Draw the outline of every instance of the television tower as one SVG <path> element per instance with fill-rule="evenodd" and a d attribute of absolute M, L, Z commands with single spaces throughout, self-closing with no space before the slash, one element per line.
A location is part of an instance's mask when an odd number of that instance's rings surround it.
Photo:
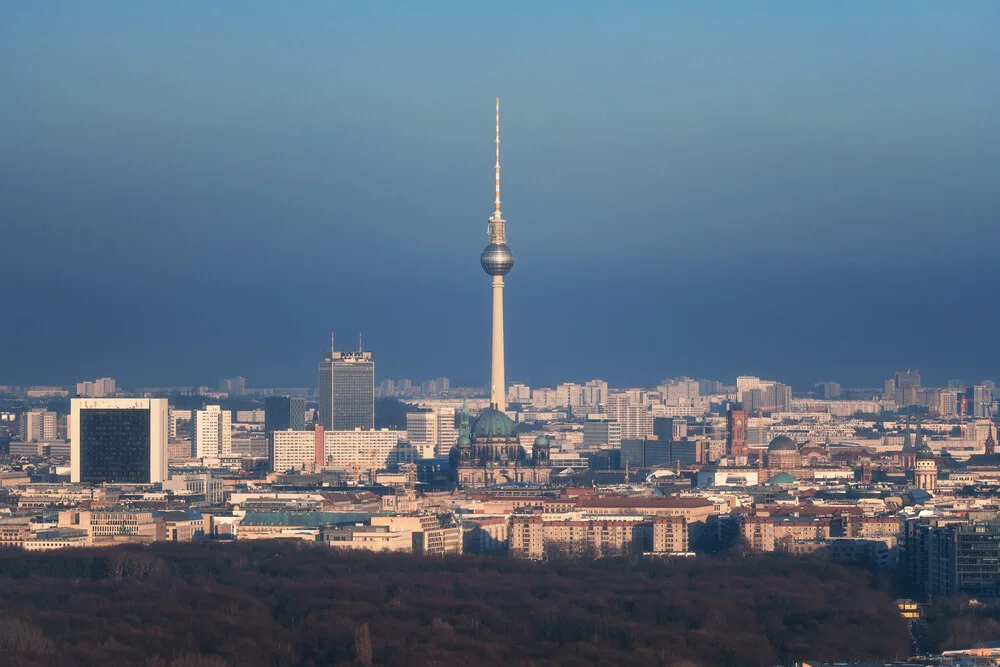
<path fill-rule="evenodd" d="M 492 336 L 490 402 L 500 411 L 506 411 L 506 393 L 504 347 L 503 302 L 503 276 L 510 272 L 514 263 L 514 253 L 506 243 L 505 221 L 502 217 L 500 205 L 499 122 L 499 98 L 496 98 L 496 123 L 495 146 L 496 153 L 495 172 L 495 194 L 494 211 L 488 222 L 488 244 L 481 254 L 481 265 L 484 271 L 492 277 Z"/>

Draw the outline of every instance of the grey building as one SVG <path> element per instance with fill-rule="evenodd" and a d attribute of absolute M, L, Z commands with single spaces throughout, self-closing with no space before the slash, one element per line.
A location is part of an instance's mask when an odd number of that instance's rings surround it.
<path fill-rule="evenodd" d="M 265 432 L 272 432 L 278 430 L 305 430 L 305 402 L 303 397 L 276 396 L 265 398 Z"/>
<path fill-rule="evenodd" d="M 327 430 L 351 430 L 358 428 L 369 430 L 374 428 L 374 364 L 370 352 L 359 351 L 337 351 L 331 350 L 319 364 L 318 411 L 320 424 Z"/>

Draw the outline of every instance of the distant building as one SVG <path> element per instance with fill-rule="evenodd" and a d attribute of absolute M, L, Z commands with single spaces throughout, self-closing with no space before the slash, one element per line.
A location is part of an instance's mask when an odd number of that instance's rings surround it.
<path fill-rule="evenodd" d="M 319 421 L 325 430 L 343 431 L 358 428 L 365 430 L 374 429 L 374 365 L 371 352 L 357 351 L 336 351 L 331 348 L 319 365 L 319 386 L 318 390 L 319 412 Z"/>
<path fill-rule="evenodd" d="M 347 468 L 355 466 L 366 471 L 373 465 L 378 469 L 394 463 L 402 432 L 385 429 L 375 430 L 325 431 L 320 427 L 314 430 L 296 431 L 276 431 L 270 434 L 270 448 L 271 469 L 275 472 L 285 472 L 289 470 L 316 470 L 326 468 Z"/>
<path fill-rule="evenodd" d="M 818 382 L 815 386 L 818 397 L 826 400 L 839 398 L 841 394 L 841 388 L 840 383 L 828 381 Z"/>
<path fill-rule="evenodd" d="M 653 416 L 645 404 L 635 400 L 627 393 L 621 393 L 608 396 L 606 410 L 607 416 L 620 424 L 622 439 L 634 439 L 653 436 Z"/>
<path fill-rule="evenodd" d="M 21 440 L 25 442 L 38 442 L 54 440 L 57 438 L 57 414 L 46 410 L 33 410 L 21 414 L 19 426 Z"/>
<path fill-rule="evenodd" d="M 458 438 L 455 409 L 450 407 L 439 407 L 429 411 L 406 413 L 406 419 L 408 440 L 410 444 L 419 454 L 419 458 L 447 457 Z"/>
<path fill-rule="evenodd" d="M 305 430 L 305 401 L 303 397 L 274 396 L 265 398 L 264 414 L 265 432 L 271 432 L 281 430 Z"/>
<path fill-rule="evenodd" d="M 71 400 L 71 481 L 95 484 L 107 483 L 148 483 L 161 482 L 167 478 L 168 399 L 90 399 L 76 398 Z"/>
<path fill-rule="evenodd" d="M 622 436 L 620 425 L 616 420 L 610 419 L 587 419 L 584 423 L 583 427 L 584 438 L 583 447 L 606 446 L 612 448 L 617 448 L 621 446 Z"/>
<path fill-rule="evenodd" d="M 198 458 L 216 458 L 220 456 L 232 454 L 232 435 L 231 412 L 227 410 L 222 410 L 219 405 L 209 405 L 203 410 L 199 410 L 194 413 L 194 421 L 192 433 L 192 443 L 193 455 Z"/>
<path fill-rule="evenodd" d="M 220 381 L 219 390 L 232 396 L 240 396 L 246 394 L 246 380 L 242 377 L 238 376 L 236 377 Z"/>
<path fill-rule="evenodd" d="M 686 420 L 682 417 L 656 417 L 654 420 L 654 433 L 655 437 L 664 442 L 670 442 L 674 440 L 687 437 L 688 425 Z"/>
<path fill-rule="evenodd" d="M 648 438 L 641 439 L 623 439 L 621 443 L 621 467 L 627 466 L 634 470 L 667 465 L 670 461 L 670 443 L 656 439 Z"/>
<path fill-rule="evenodd" d="M 101 378 L 92 382 L 88 381 L 77 383 L 76 388 L 76 395 L 80 397 L 95 398 L 101 398 L 114 396 L 116 389 L 116 384 L 114 379 L 110 378 Z"/>

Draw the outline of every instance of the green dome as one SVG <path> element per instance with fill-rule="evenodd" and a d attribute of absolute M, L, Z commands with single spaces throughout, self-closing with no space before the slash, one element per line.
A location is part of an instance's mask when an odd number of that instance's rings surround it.
<path fill-rule="evenodd" d="M 456 446 L 471 446 L 471 440 L 467 435 L 463 434 L 458 437 L 456 444 Z"/>
<path fill-rule="evenodd" d="M 797 482 L 796 478 L 786 472 L 781 472 L 768 479 L 765 483 L 767 485 L 774 485 L 791 484 Z"/>
<path fill-rule="evenodd" d="M 549 445 L 549 440 L 547 436 L 543 434 L 539 434 L 541 435 L 537 436 L 534 442 L 534 446 L 539 447 L 543 446 L 548 447 Z"/>
<path fill-rule="evenodd" d="M 473 440 L 495 438 L 512 438 L 515 434 L 515 424 L 507 415 L 492 405 L 485 410 L 477 417 L 472 426 L 472 436 Z"/>
<path fill-rule="evenodd" d="M 924 443 L 920 448 L 917 449 L 916 456 L 916 460 L 934 460 L 934 454 L 932 450 Z"/>
<path fill-rule="evenodd" d="M 794 441 L 790 438 L 780 434 L 771 441 L 768 447 L 768 452 L 783 451 L 788 451 L 797 452 L 798 449 Z"/>

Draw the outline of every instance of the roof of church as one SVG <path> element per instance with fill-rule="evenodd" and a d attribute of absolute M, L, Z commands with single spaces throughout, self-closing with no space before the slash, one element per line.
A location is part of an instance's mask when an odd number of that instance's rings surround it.
<path fill-rule="evenodd" d="M 515 434 L 516 428 L 514 422 L 504 413 L 495 406 L 491 406 L 482 412 L 475 420 L 472 425 L 472 438 L 512 438 Z"/>

